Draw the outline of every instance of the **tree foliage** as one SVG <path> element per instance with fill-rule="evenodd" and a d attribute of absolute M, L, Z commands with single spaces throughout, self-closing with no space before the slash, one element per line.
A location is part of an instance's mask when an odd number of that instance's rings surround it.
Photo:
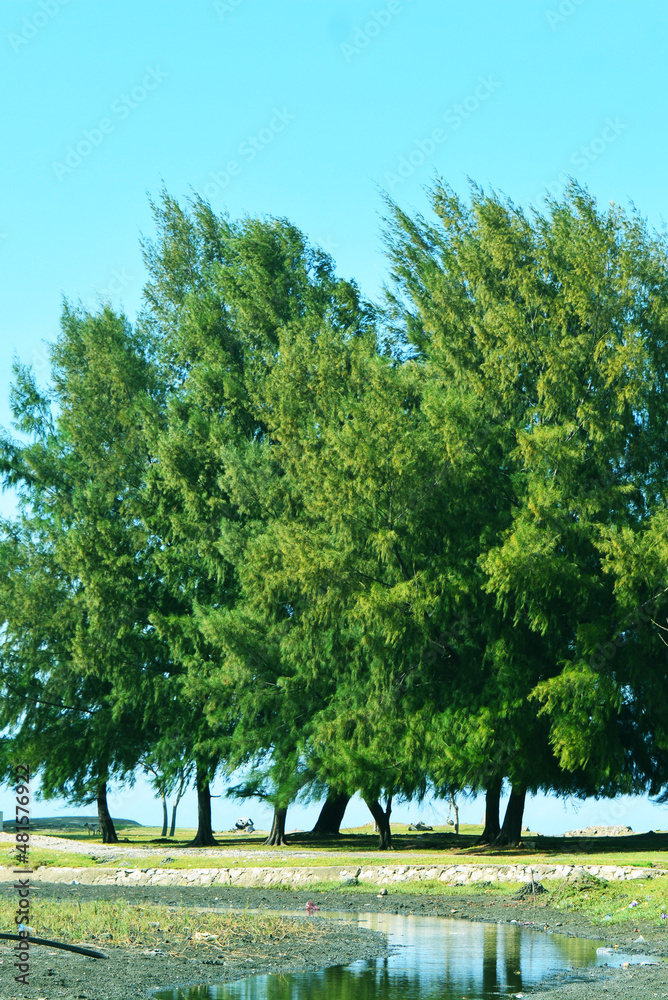
<path fill-rule="evenodd" d="M 192 772 L 199 795 L 198 843 L 213 843 L 209 783 L 217 773 L 245 776 L 237 792 L 264 796 L 276 807 L 275 842 L 283 840 L 286 808 L 298 796 L 363 794 L 389 847 L 392 799 L 485 790 L 490 811 L 485 836 L 517 841 L 527 790 L 601 796 L 665 787 L 668 720 L 664 704 L 668 544 L 666 408 L 668 271 L 665 238 L 650 231 L 635 210 L 601 209 L 576 184 L 539 213 L 473 187 L 467 201 L 439 181 L 430 193 L 432 216 L 411 216 L 388 200 L 385 244 L 391 273 L 383 309 L 365 302 L 354 282 L 338 278 L 332 260 L 285 219 L 228 219 L 197 198 L 184 207 L 164 192 L 154 206 L 156 235 L 143 243 L 148 273 L 144 309 L 135 327 L 106 307 L 95 317 L 65 305 L 61 336 L 53 348 L 52 391 L 41 393 L 28 370 L 17 367 L 12 404 L 19 439 L 0 442 L 1 472 L 22 497 L 19 516 L 3 525 L 0 653 L 4 766 L 18 746 L 41 771 L 44 791 L 96 797 L 109 780 L 127 780 L 148 760 L 164 793 Z M 513 788 L 505 823 L 496 816 L 503 781 Z"/>

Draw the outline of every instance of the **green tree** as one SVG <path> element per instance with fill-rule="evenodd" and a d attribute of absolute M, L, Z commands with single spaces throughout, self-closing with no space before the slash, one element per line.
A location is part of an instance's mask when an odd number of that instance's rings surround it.
<path fill-rule="evenodd" d="M 308 704 L 301 721 L 304 752 L 316 776 L 349 795 L 360 789 L 380 826 L 382 846 L 390 846 L 388 816 L 378 799 L 417 793 L 426 787 L 419 735 L 427 725 L 428 679 L 423 668 L 456 604 L 454 584 L 443 585 L 444 527 L 456 513 L 447 474 L 420 410 L 420 370 L 417 366 L 396 364 L 380 352 L 376 334 L 322 326 L 316 331 L 291 332 L 280 340 L 279 359 L 264 387 L 270 434 L 267 457 L 280 465 L 286 502 L 248 538 L 241 567 L 242 604 L 248 616 L 256 616 L 255 632 L 277 644 L 276 662 L 283 672 L 282 683 L 294 704 Z"/>
<path fill-rule="evenodd" d="M 137 503 L 148 460 L 141 426 L 152 394 L 151 371 L 142 341 L 132 333 L 126 321 L 105 308 L 97 317 L 63 307 L 62 333 L 52 350 L 52 392 L 40 393 L 30 372 L 17 365 L 12 401 L 16 427 L 28 444 L 6 437 L 0 444 L 0 463 L 6 484 L 19 490 L 20 506 L 16 522 L 4 524 L 3 559 L 12 569 L 3 576 L 2 677 L 6 693 L 5 722 L 14 728 L 13 738 L 40 770 L 44 794 L 64 794 L 77 801 L 97 800 L 104 840 L 117 839 L 106 804 L 106 782 L 114 776 L 129 780 L 153 736 L 174 665 L 148 617 L 160 587 L 149 568 L 151 543 L 141 523 Z"/>
<path fill-rule="evenodd" d="M 156 463 L 152 471 L 149 494 L 157 530 L 166 542 L 158 557 L 164 576 L 178 592 L 181 608 L 156 624 L 179 661 L 187 665 L 187 696 L 199 705 L 209 747 L 215 749 L 216 763 L 228 774 L 249 761 L 270 757 L 274 777 L 287 771 L 281 759 L 291 760 L 300 750 L 294 736 L 307 710 L 308 697 L 291 700 L 281 678 L 280 648 L 253 609 L 238 606 L 249 542 L 264 531 L 290 497 L 282 485 L 283 471 L 272 453 L 266 395 L 262 391 L 280 353 L 282 340 L 290 341 L 300 329 L 314 333 L 324 321 L 345 329 L 370 322 L 354 285 L 334 277 L 331 259 L 308 243 L 300 232 L 283 219 L 233 221 L 216 215 L 198 198 L 184 209 L 165 193 L 155 207 L 156 237 L 145 244 L 145 256 L 150 275 L 142 324 L 160 346 L 161 379 L 170 389 L 166 416 L 155 436 Z M 278 617 L 289 618 L 289 607 L 283 604 Z M 283 797 L 283 780 L 276 785 L 276 796 Z"/>
<path fill-rule="evenodd" d="M 608 794 L 645 787 L 656 771 L 645 752 L 618 660 L 612 671 L 591 666 L 592 652 L 610 633 L 615 610 L 615 582 L 607 552 L 620 532 L 641 530 L 656 495 L 651 493 L 664 465 L 665 402 L 661 391 L 665 314 L 665 251 L 663 240 L 649 233 L 639 217 L 614 207 L 602 214 L 588 194 L 573 184 L 562 202 L 550 201 L 546 213 L 529 216 L 508 202 L 474 188 L 468 206 L 443 184 L 436 184 L 431 199 L 436 220 L 412 219 L 392 205 L 388 247 L 396 284 L 389 301 L 397 327 L 405 331 L 406 344 L 426 362 L 430 396 L 427 406 L 459 475 L 469 479 L 471 501 L 465 529 L 477 549 L 476 566 L 484 578 L 468 575 L 494 602 L 486 621 L 486 657 L 492 682 L 480 710 L 492 709 L 491 732 L 501 727 L 515 750 L 505 774 L 513 783 L 512 814 L 501 841 L 518 839 L 525 789 L 541 787 L 584 794 Z"/>

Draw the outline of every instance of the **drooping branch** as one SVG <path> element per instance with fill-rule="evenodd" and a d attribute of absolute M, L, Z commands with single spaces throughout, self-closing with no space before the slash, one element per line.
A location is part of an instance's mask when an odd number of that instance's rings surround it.
<path fill-rule="evenodd" d="M 102 952 L 92 949 L 41 938 L 33 937 L 29 934 L 27 938 L 16 934 L 0 933 L 0 939 L 5 940 L 22 941 L 26 941 L 31 945 L 43 945 L 84 955 L 99 959 L 107 959 L 110 957 Z"/>

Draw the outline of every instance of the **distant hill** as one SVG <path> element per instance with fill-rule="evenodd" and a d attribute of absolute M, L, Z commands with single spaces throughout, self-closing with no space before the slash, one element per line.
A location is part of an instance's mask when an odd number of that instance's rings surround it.
<path fill-rule="evenodd" d="M 30 825 L 30 830 L 69 830 L 84 829 L 84 824 L 98 825 L 98 815 L 83 815 L 81 816 L 64 816 L 31 818 Z M 129 819 L 113 818 L 113 822 L 117 828 L 132 826 L 138 827 L 143 825 Z M 5 831 L 15 830 L 16 820 L 6 820 L 3 825 Z"/>

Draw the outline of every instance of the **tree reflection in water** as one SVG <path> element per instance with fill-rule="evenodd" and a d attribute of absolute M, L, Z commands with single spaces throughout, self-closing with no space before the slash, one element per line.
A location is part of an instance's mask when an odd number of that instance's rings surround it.
<path fill-rule="evenodd" d="M 578 971 L 597 965 L 596 949 L 601 942 L 548 934 L 509 924 L 491 924 L 433 917 L 403 916 L 379 913 L 358 914 L 358 924 L 387 934 L 391 952 L 385 958 L 329 968 L 318 972 L 290 975 L 262 975 L 215 987 L 159 992 L 155 1000 L 462 1000 L 480 1000 L 527 991 L 552 978 L 574 977 Z M 320 919 L 344 918 L 350 921 L 350 914 L 320 913 Z"/>

